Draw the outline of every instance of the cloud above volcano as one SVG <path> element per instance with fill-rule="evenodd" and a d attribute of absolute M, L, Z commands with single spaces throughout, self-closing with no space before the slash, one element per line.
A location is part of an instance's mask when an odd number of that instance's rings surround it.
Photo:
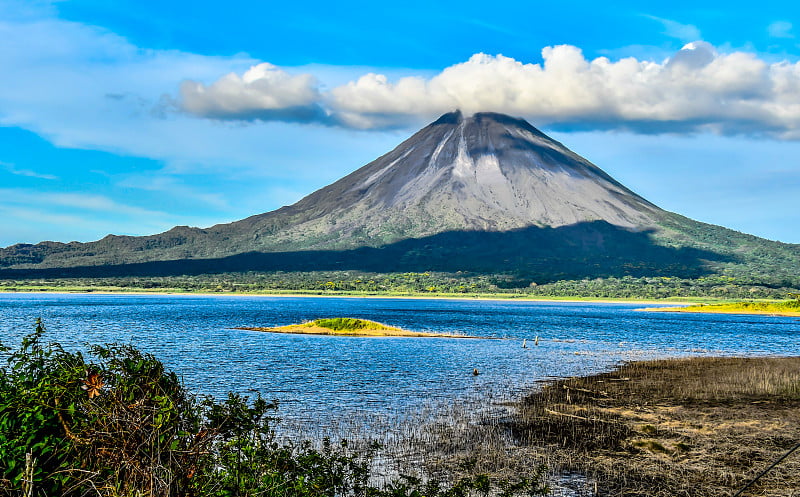
<path fill-rule="evenodd" d="M 262 62 L 240 75 L 230 73 L 209 84 L 186 80 L 180 88 L 179 106 L 185 113 L 220 120 L 290 120 L 365 129 L 400 127 L 427 120 L 457 108 L 466 113 L 498 112 L 525 117 L 540 126 L 586 129 L 618 129 L 646 133 L 679 133 L 707 131 L 723 134 L 752 134 L 792 140 L 800 139 L 800 63 L 768 62 L 749 52 L 721 53 L 709 43 L 698 41 L 689 43 L 664 61 L 641 60 L 631 57 L 613 61 L 603 56 L 590 60 L 576 46 L 562 45 L 543 48 L 541 63 L 528 63 L 500 55 L 475 54 L 464 62 L 447 67 L 431 77 L 409 76 L 394 79 L 374 71 L 337 86 L 325 89 L 312 73 L 291 74 L 290 70 Z"/>

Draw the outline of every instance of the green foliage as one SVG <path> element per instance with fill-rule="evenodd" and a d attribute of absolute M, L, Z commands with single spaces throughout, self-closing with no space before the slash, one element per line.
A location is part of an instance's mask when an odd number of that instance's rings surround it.
<path fill-rule="evenodd" d="M 721 312 L 753 312 L 770 313 L 793 312 L 800 312 L 800 300 L 790 300 L 779 302 L 736 302 L 705 305 L 696 305 L 683 308 L 687 311 L 712 312 L 716 311 Z"/>
<path fill-rule="evenodd" d="M 275 403 L 230 394 L 222 403 L 210 398 L 199 399 L 187 392 L 175 374 L 154 357 L 125 345 L 92 346 L 88 353 L 95 361 L 87 361 L 82 353 L 65 351 L 59 344 L 43 344 L 44 327 L 38 319 L 33 333 L 24 338 L 16 351 L 0 344 L 0 353 L 7 357 L 7 367 L 0 369 L 0 495 L 32 497 L 80 496 L 223 497 L 246 496 L 315 497 L 341 496 L 366 497 L 456 497 L 488 494 L 496 483 L 498 495 L 542 495 L 546 490 L 541 469 L 512 481 L 493 482 L 484 475 L 466 477 L 453 483 L 408 479 L 377 487 L 371 484 L 373 460 L 377 446 L 354 450 L 345 441 L 334 443 L 325 439 L 318 448 L 307 442 L 277 443 L 273 430 Z"/>
<path fill-rule="evenodd" d="M 345 318 L 339 317 L 337 318 L 325 318 L 314 320 L 310 324 L 320 327 L 336 331 L 354 331 L 367 329 L 374 330 L 392 329 L 380 323 L 372 321 L 354 318 Z"/>
<path fill-rule="evenodd" d="M 187 469 L 197 465 L 209 447 L 209 441 L 196 437 L 202 423 L 202 412 L 195 409 L 195 400 L 182 387 L 176 375 L 165 370 L 160 361 L 129 346 L 92 347 L 90 353 L 102 361 L 95 364 L 86 362 L 81 352 L 67 352 L 58 344 L 42 345 L 43 325 L 38 320 L 34 333 L 23 339 L 21 347 L 10 355 L 0 378 L 0 477 L 9 491 L 31 485 L 41 495 L 79 495 L 95 491 L 105 495 L 126 494 L 132 489 L 158 495 L 172 494 L 190 484 Z"/>
<path fill-rule="evenodd" d="M 784 299 L 789 292 L 797 292 L 797 288 L 782 286 L 765 286 L 750 278 L 725 275 L 712 275 L 691 279 L 668 277 L 635 277 L 631 276 L 572 280 L 565 279 L 545 283 L 531 277 L 512 273 L 488 275 L 462 272 L 454 273 L 429 272 L 421 273 L 368 273 L 356 271 L 317 272 L 228 273 L 215 275 L 143 278 L 139 277 L 109 278 L 25 280 L 8 281 L 0 290 L 29 291 L 172 291 L 218 293 L 262 293 L 386 295 L 431 295 L 430 288 L 435 288 L 436 295 L 531 297 L 555 297 L 649 299 L 706 297 L 716 299 Z"/>

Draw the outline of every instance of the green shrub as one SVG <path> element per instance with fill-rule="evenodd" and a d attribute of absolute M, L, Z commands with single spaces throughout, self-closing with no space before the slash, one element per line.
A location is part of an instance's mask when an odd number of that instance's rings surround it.
<path fill-rule="evenodd" d="M 0 476 L 6 489 L 27 491 L 35 489 L 35 495 L 82 495 L 87 493 L 107 495 L 128 495 L 134 490 L 155 495 L 177 495 L 178 489 L 191 487 L 191 469 L 200 466 L 214 440 L 197 435 L 210 427 L 194 397 L 187 393 L 174 373 L 166 371 L 160 361 L 129 346 L 91 347 L 90 354 L 100 360 L 96 363 L 88 363 L 81 352 L 67 352 L 58 344 L 42 345 L 41 340 L 45 328 L 37 321 L 35 332 L 22 340 L 21 347 L 8 356 L 8 365 L 0 376 Z"/>

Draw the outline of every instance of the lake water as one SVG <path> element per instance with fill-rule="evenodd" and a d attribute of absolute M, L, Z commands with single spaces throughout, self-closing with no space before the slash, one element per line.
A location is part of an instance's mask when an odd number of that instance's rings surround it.
<path fill-rule="evenodd" d="M 441 405 L 478 396 L 505 399 L 519 396 L 543 379 L 600 372 L 624 360 L 685 355 L 800 355 L 800 318 L 638 312 L 643 304 L 621 304 L 407 299 L 136 295 L 0 294 L 0 341 L 11 346 L 32 329 L 35 318 L 43 318 L 49 338 L 73 349 L 91 343 L 129 343 L 155 355 L 179 373 L 192 391 L 220 396 L 231 390 L 250 395 L 253 391 L 280 402 L 280 417 L 291 420 L 330 420 L 362 415 L 399 413 L 431 405 Z M 235 330 L 237 326 L 278 326 L 317 318 L 340 316 L 366 318 L 412 330 L 487 336 L 504 340 L 330 337 L 277 334 Z"/>

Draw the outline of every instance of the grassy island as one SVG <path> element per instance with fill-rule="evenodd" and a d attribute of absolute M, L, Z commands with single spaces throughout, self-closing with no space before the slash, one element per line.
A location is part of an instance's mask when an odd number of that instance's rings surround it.
<path fill-rule="evenodd" d="M 299 324 L 294 324 L 277 327 L 238 327 L 234 329 L 279 333 L 347 336 L 372 337 L 427 337 L 450 338 L 484 338 L 480 337 L 454 334 L 419 332 L 410 331 L 376 322 L 362 319 L 337 317 L 339 318 L 325 318 Z"/>
<path fill-rule="evenodd" d="M 765 315 L 788 316 L 795 316 L 800 317 L 800 300 L 789 300 L 780 302 L 740 302 L 692 305 L 684 307 L 655 308 L 645 309 L 649 311 L 668 312 L 720 313 L 735 314 L 750 314 Z"/>

